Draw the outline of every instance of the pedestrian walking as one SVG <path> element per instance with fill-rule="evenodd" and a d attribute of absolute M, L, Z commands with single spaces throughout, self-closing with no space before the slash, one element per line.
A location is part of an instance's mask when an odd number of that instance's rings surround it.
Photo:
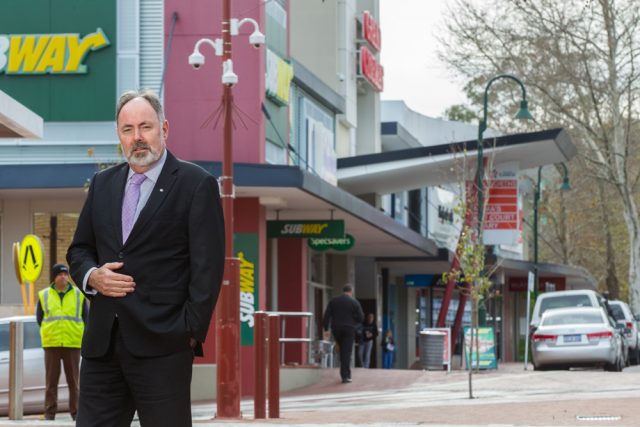
<path fill-rule="evenodd" d="M 368 313 L 361 327 L 361 340 L 359 348 L 359 357 L 362 367 L 366 368 L 370 368 L 370 362 L 373 345 L 378 335 L 378 329 L 375 321 L 375 317 L 373 313 Z"/>
<path fill-rule="evenodd" d="M 166 148 L 169 127 L 159 98 L 152 91 L 126 91 L 116 104 L 116 129 L 126 162 L 97 173 L 92 180 L 67 257 L 73 278 L 91 298 L 91 309 L 87 331 L 83 339 L 79 405 L 77 427 L 129 427 L 136 410 L 142 427 L 184 427 L 192 425 L 190 391 L 193 357 L 202 355 L 202 349 L 219 292 L 224 266 L 224 227 L 217 180 L 199 166 L 176 159 Z"/>
<path fill-rule="evenodd" d="M 340 375 L 343 383 L 348 383 L 352 382 L 350 364 L 352 351 L 355 339 L 356 332 L 363 320 L 364 316 L 362 308 L 359 302 L 353 298 L 353 288 L 349 285 L 343 286 L 343 294 L 332 299 L 328 304 L 323 317 L 323 327 L 326 335 L 330 329 L 339 347 L 340 361 Z"/>
<path fill-rule="evenodd" d="M 68 387 L 70 415 L 75 421 L 78 409 L 79 382 L 80 349 L 88 313 L 88 304 L 82 292 L 69 281 L 68 268 L 65 264 L 55 264 L 52 268 L 52 275 L 54 279 L 50 286 L 39 292 L 36 313 L 37 322 L 40 327 L 41 340 L 45 359 L 45 410 L 43 418 L 47 420 L 54 420 L 57 412 L 58 404 L 58 387 L 62 363 Z"/>

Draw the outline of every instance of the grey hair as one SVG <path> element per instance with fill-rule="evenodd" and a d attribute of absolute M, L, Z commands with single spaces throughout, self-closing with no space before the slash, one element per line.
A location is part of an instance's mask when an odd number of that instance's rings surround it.
<path fill-rule="evenodd" d="M 157 114 L 161 126 L 165 119 L 163 108 L 160 98 L 156 94 L 156 93 L 149 89 L 141 89 L 139 90 L 130 90 L 123 93 L 118 100 L 116 107 L 116 124 L 121 110 L 129 101 L 138 98 L 143 98 L 149 103 Z"/>

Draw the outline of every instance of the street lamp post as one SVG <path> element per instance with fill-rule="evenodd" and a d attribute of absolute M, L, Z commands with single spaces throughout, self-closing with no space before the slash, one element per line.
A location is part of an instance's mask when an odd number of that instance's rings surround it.
<path fill-rule="evenodd" d="M 534 278 L 533 301 L 535 301 L 537 297 L 539 284 L 538 283 L 538 223 L 539 217 L 538 210 L 541 191 L 541 181 L 543 165 L 538 168 L 536 187 L 534 194 L 534 200 L 533 209 L 534 213 L 533 236 L 534 251 L 533 268 Z M 560 163 L 563 169 L 564 174 L 563 177 L 563 182 L 561 188 L 562 191 L 568 191 L 570 188 L 568 170 L 564 163 Z"/>
<path fill-rule="evenodd" d="M 484 182 L 484 169 L 483 146 L 483 134 L 487 127 L 488 97 L 488 91 L 492 84 L 497 80 L 504 78 L 513 80 L 521 86 L 522 94 L 522 99 L 520 103 L 520 108 L 515 118 L 521 119 L 532 120 L 533 118 L 528 109 L 528 104 L 525 86 L 517 77 L 509 74 L 500 74 L 489 80 L 484 91 L 483 104 L 483 115 L 482 119 L 479 123 L 479 129 L 477 145 L 477 177 L 476 177 L 478 205 L 477 206 L 477 234 L 478 244 L 483 243 L 480 241 L 482 234 L 484 198 L 483 190 Z"/>
<path fill-rule="evenodd" d="M 238 35 L 240 26 L 246 23 L 251 23 L 255 30 L 249 37 L 249 43 L 256 47 L 265 44 L 265 37 L 259 30 L 257 22 L 249 17 L 239 20 L 231 18 L 231 0 L 223 0 L 222 38 L 213 40 L 206 38 L 199 39 L 187 61 L 195 70 L 199 69 L 205 64 L 205 58 L 200 52 L 200 46 L 204 44 L 210 45 L 214 49 L 216 56 L 222 56 L 223 70 L 221 80 L 223 85 L 222 106 L 224 118 L 223 125 L 223 148 L 222 173 L 219 179 L 225 226 L 225 268 L 222 287 L 215 311 L 216 362 L 216 392 L 217 418 L 241 418 L 240 405 L 241 390 L 240 371 L 240 322 L 239 307 L 240 303 L 239 270 L 239 261 L 234 255 L 233 245 L 234 227 L 234 205 L 235 193 L 233 179 L 232 131 L 233 127 L 233 97 L 232 88 L 239 80 L 233 69 L 231 36 Z"/>

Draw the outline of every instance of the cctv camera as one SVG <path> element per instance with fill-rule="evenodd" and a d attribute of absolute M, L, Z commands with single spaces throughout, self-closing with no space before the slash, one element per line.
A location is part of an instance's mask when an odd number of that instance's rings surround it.
<path fill-rule="evenodd" d="M 265 44 L 265 36 L 260 31 L 256 30 L 250 35 L 249 39 L 249 43 L 253 45 L 254 46 L 257 50 L 260 46 Z"/>
<path fill-rule="evenodd" d="M 229 59 L 223 62 L 223 66 L 222 83 L 227 86 L 231 87 L 235 85 L 238 81 L 238 76 L 234 73 L 233 68 L 233 63 L 231 59 Z"/>
<path fill-rule="evenodd" d="M 189 56 L 188 61 L 190 65 L 192 65 L 193 68 L 197 70 L 205 63 L 205 59 L 203 55 L 196 51 L 195 51 Z"/>

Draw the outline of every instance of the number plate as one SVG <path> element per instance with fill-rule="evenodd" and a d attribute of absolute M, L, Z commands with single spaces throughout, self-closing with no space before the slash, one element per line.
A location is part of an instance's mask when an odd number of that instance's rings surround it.
<path fill-rule="evenodd" d="M 581 342 L 581 335 L 579 334 L 575 334 L 577 335 L 564 335 L 563 338 L 563 342 L 566 343 L 574 343 Z"/>

